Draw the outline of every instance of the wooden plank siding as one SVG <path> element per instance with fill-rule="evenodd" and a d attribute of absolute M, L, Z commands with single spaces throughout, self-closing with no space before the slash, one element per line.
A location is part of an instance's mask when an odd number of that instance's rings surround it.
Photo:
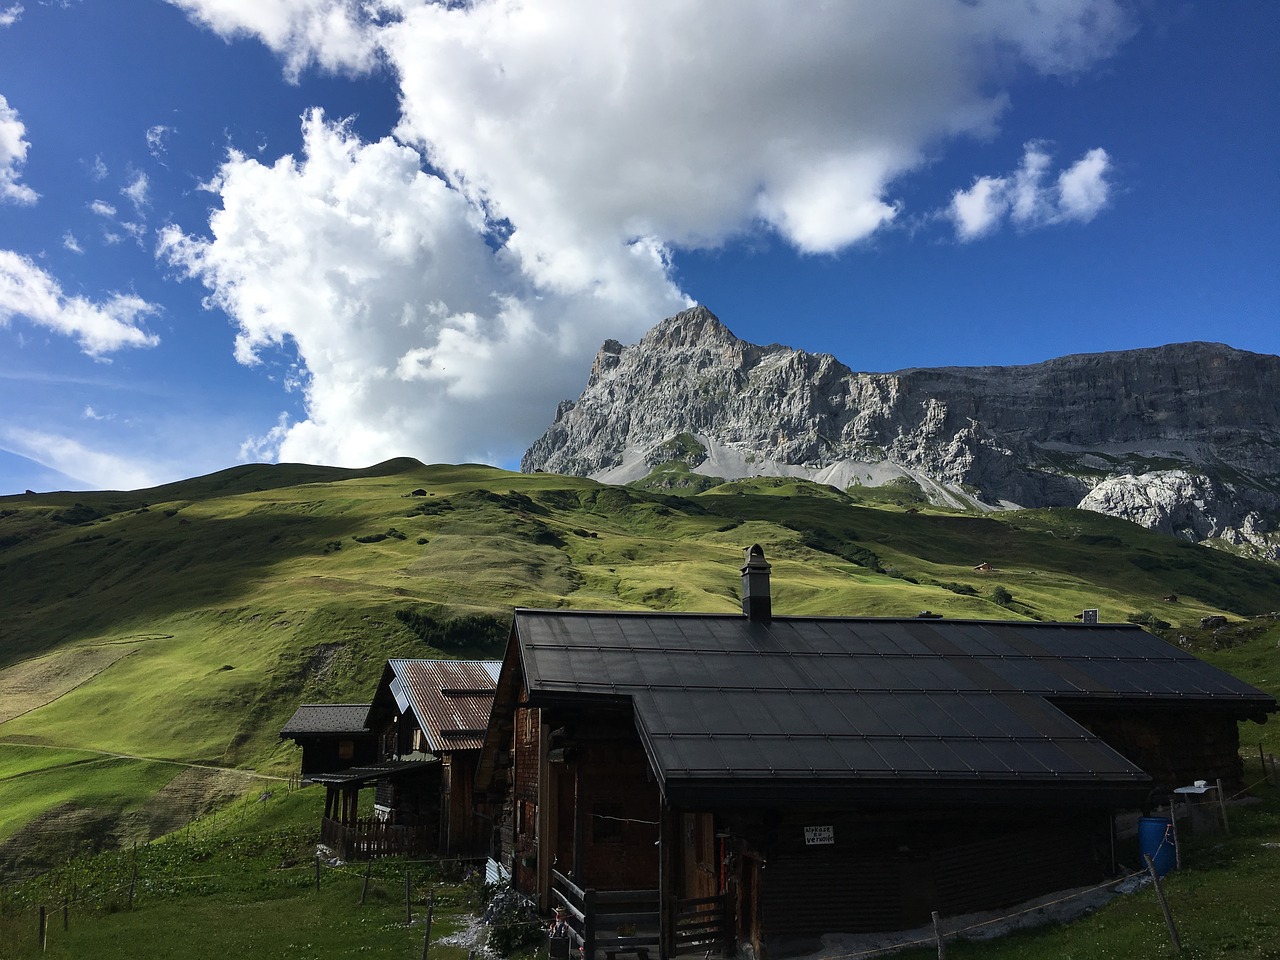
<path fill-rule="evenodd" d="M 772 837 L 766 869 L 759 876 L 761 926 L 766 943 L 809 935 L 815 931 L 858 933 L 912 928 L 927 923 L 934 909 L 945 917 L 1011 905 L 1051 891 L 1102 881 L 1111 871 L 1109 821 L 1105 813 L 1080 814 L 1048 809 L 986 815 L 916 812 L 916 821 L 900 815 L 854 819 L 835 811 L 812 814 L 805 819 L 834 827 L 835 844 L 805 848 L 800 820 L 787 818 Z"/>
<path fill-rule="evenodd" d="M 1228 713 L 1176 710 L 1124 711 L 1063 702 L 1062 710 L 1154 778 L 1156 789 L 1167 792 L 1200 779 L 1213 783 L 1219 778 L 1230 792 L 1244 788 L 1243 765 L 1239 755 L 1239 727 L 1236 717 Z"/>

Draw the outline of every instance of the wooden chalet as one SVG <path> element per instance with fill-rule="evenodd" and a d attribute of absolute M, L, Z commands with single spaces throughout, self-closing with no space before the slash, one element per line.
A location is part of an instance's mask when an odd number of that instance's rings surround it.
<path fill-rule="evenodd" d="M 1105 878 L 1116 871 L 1115 811 L 1143 808 L 1174 786 L 1204 779 L 1241 783 L 1237 721 L 1264 721 L 1276 700 L 1133 625 L 772 616 L 767 561 L 756 545 L 743 568 L 743 616 L 518 609 L 498 681 L 476 785 L 501 807 L 502 854 L 517 886 L 545 908 L 566 905 L 587 958 L 633 950 L 662 958 L 714 949 L 761 959 L 813 950 L 821 934 L 906 929 L 942 916 L 1011 905 L 1039 894 Z"/>
<path fill-rule="evenodd" d="M 475 772 L 491 707 L 500 662 L 488 661 L 389 659 L 368 714 L 368 725 L 379 734 L 382 757 L 408 761 L 429 761 L 420 778 L 397 777 L 380 783 L 375 799 L 375 814 L 383 821 L 413 825 L 428 835 L 431 848 L 443 854 L 484 858 L 492 851 L 493 818 L 477 810 L 473 790 Z"/>
<path fill-rule="evenodd" d="M 360 704 L 301 704 L 280 732 L 279 739 L 292 739 L 302 750 L 301 772 L 303 780 L 309 780 L 313 774 L 327 773 L 371 762 L 377 757 L 377 743 L 375 735 L 365 726 L 370 704 Z"/>
<path fill-rule="evenodd" d="M 323 763 L 308 771 L 304 742 L 304 780 L 325 785 L 327 792 L 321 832 L 323 841 L 345 859 L 364 859 L 377 856 L 434 854 L 486 858 L 492 846 L 493 817 L 477 810 L 473 793 L 474 776 L 500 663 L 493 661 L 389 659 L 371 705 L 349 705 L 345 722 L 354 730 L 358 712 L 361 748 L 354 762 L 333 763 L 331 753 L 323 753 Z M 307 723 L 312 716 L 303 706 L 280 736 L 294 736 L 302 715 Z M 371 802 L 361 803 L 361 792 L 372 788 Z"/>

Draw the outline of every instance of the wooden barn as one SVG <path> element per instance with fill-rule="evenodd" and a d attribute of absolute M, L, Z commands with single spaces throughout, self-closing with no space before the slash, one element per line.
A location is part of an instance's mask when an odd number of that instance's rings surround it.
<path fill-rule="evenodd" d="M 718 949 L 760 959 L 812 950 L 822 933 L 906 929 L 941 915 L 1006 906 L 1046 892 L 1101 879 L 1115 872 L 1114 812 L 1142 808 L 1175 785 L 1216 778 L 1238 785 L 1242 776 L 1236 722 L 1276 711 L 1276 700 L 1132 625 L 772 616 L 767 563 L 756 545 L 743 566 L 743 616 L 518 609 L 498 682 L 476 786 L 502 805 L 502 848 L 516 885 L 546 908 L 567 904 L 579 939 L 590 951 L 650 951 L 661 957 Z"/>
<path fill-rule="evenodd" d="M 280 739 L 291 739 L 302 749 L 301 772 L 303 780 L 309 780 L 315 774 L 327 773 L 371 762 L 377 758 L 377 741 L 373 732 L 366 728 L 365 723 L 369 710 L 369 703 L 359 704 L 301 704 L 279 734 Z"/>
<path fill-rule="evenodd" d="M 500 663 L 492 661 L 389 659 L 368 712 L 367 726 L 379 737 L 381 759 L 423 763 L 419 776 L 394 776 L 379 781 L 375 799 L 375 815 L 380 821 L 414 827 L 428 835 L 430 848 L 443 854 L 463 856 L 488 856 L 493 832 L 492 819 L 477 811 L 473 790 L 476 768 L 491 707 Z"/>
<path fill-rule="evenodd" d="M 279 735 L 303 746 L 303 780 L 326 786 L 326 804 L 321 825 L 321 838 L 345 859 L 361 859 L 383 855 L 434 854 L 483 858 L 490 854 L 494 829 L 492 813 L 476 806 L 473 789 L 475 771 L 500 663 L 493 661 L 473 661 L 396 659 L 388 661 L 371 704 L 302 705 Z M 361 803 L 362 793 L 371 790 L 373 796 Z"/>

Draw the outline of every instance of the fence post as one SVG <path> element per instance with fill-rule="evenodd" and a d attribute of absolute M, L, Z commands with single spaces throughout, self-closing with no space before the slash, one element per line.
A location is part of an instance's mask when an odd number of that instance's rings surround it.
<path fill-rule="evenodd" d="M 1226 834 L 1230 834 L 1230 829 L 1227 812 L 1225 804 L 1225 799 L 1221 777 L 1216 780 L 1219 806 L 1223 824 Z"/>
<path fill-rule="evenodd" d="M 1158 874 L 1151 856 L 1144 853 L 1143 857 L 1146 863 L 1148 871 L 1153 881 L 1155 892 L 1160 906 L 1175 950 L 1181 951 L 1179 936 L 1170 909 L 1163 893 Z"/>
<path fill-rule="evenodd" d="M 370 881 L 370 877 L 372 866 L 372 857 L 367 863 L 360 899 L 360 905 L 365 905 L 367 893 Z"/>
<path fill-rule="evenodd" d="M 128 897 L 128 909 L 132 911 L 134 903 L 134 896 L 135 892 L 138 868 L 137 863 L 137 849 L 135 844 L 133 852 L 133 859 L 131 873 L 131 878 Z"/>
<path fill-rule="evenodd" d="M 587 888 L 583 893 L 583 956 L 584 960 L 594 960 L 595 954 L 596 924 L 596 890 Z"/>
<path fill-rule="evenodd" d="M 406 925 L 412 924 L 411 887 L 410 874 L 407 866 L 404 875 L 405 896 L 406 918 Z"/>
<path fill-rule="evenodd" d="M 47 924 L 46 907 L 42 904 L 39 908 L 38 925 L 38 941 L 41 952 L 44 952 L 46 945 L 46 938 Z"/>
<path fill-rule="evenodd" d="M 425 927 L 424 940 L 422 952 L 422 960 L 428 960 L 428 955 L 431 937 L 434 902 L 434 891 L 430 891 L 428 898 L 427 911 L 425 922 Z"/>
<path fill-rule="evenodd" d="M 945 960 L 946 956 L 945 939 L 942 933 L 940 923 L 939 913 L 936 910 L 932 912 L 932 920 L 934 935 L 937 947 L 937 952 L 938 960 Z"/>
<path fill-rule="evenodd" d="M 315 887 L 317 894 L 320 890 L 321 882 L 321 863 L 319 854 L 317 854 L 315 858 Z"/>

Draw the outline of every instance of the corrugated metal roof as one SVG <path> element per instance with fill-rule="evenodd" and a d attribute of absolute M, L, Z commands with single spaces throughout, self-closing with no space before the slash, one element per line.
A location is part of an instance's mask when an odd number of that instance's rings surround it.
<path fill-rule="evenodd" d="M 401 711 L 412 711 L 425 735 L 430 749 L 436 753 L 473 749 L 480 750 L 493 701 L 500 661 L 392 659 L 387 662 L 392 674 L 390 689 Z"/>
<path fill-rule="evenodd" d="M 365 721 L 371 705 L 367 704 L 304 704 L 299 706 L 294 714 L 279 733 L 281 738 L 307 734 L 357 735 L 370 733 L 365 726 Z"/>
<path fill-rule="evenodd" d="M 1223 704 L 1244 714 L 1275 710 L 1274 699 L 1134 626 L 910 619 L 776 618 L 766 624 L 740 616 L 516 610 L 515 625 L 532 704 L 591 696 L 630 699 L 651 764 L 669 792 L 700 785 L 741 792 L 754 784 L 946 783 L 1139 788 L 1150 781 L 1144 773 L 1066 715 L 1054 703 Z"/>

